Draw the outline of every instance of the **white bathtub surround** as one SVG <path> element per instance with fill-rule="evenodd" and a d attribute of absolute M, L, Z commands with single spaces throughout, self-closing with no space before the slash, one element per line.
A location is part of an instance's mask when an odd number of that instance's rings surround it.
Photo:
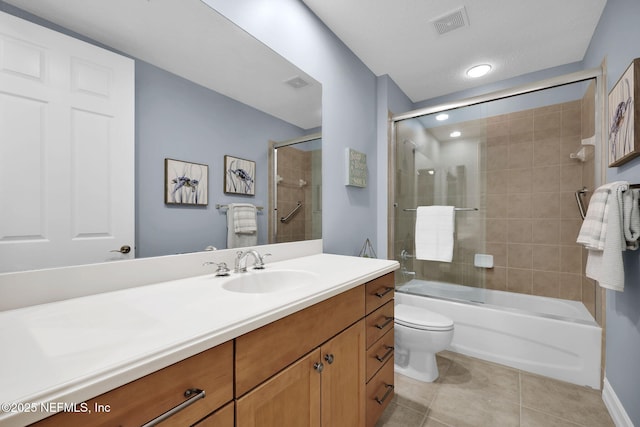
<path fill-rule="evenodd" d="M 453 351 L 534 373 L 600 390 L 601 337 L 602 331 L 584 306 L 579 302 L 468 287 L 464 286 L 413 280 L 396 291 L 396 303 L 413 305 L 437 312 L 453 320 L 455 327 L 455 334 L 449 348 Z M 426 295 L 433 294 L 437 297 L 424 297 L 415 293 Z M 448 289 L 449 296 L 444 295 Z"/>
<path fill-rule="evenodd" d="M 216 278 L 211 270 L 205 275 L 128 288 L 0 312 L 0 342 L 4 343 L 0 356 L 0 402 L 81 402 L 222 343 L 392 271 L 399 265 L 394 261 L 324 254 L 315 254 L 267 263 L 267 271 L 304 271 L 317 279 L 282 292 L 253 294 L 226 291 L 223 287 L 227 282 L 243 274 L 261 274 L 257 272 L 231 274 L 228 278 Z M 9 427 L 25 425 L 49 414 L 35 413 L 0 413 L 0 425 Z M 201 268 L 200 258 L 188 256 L 191 268 Z M 111 265 L 111 273 L 115 275 L 121 267 L 130 271 L 131 265 Z M 75 277 L 75 285 L 80 285 L 84 279 Z M 209 258 L 216 254 L 207 252 Z"/>

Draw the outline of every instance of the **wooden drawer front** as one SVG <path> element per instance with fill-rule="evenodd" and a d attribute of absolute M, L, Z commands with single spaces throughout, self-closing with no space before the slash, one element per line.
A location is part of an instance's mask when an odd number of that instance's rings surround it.
<path fill-rule="evenodd" d="M 195 424 L 194 427 L 234 427 L 235 421 L 235 402 L 231 402 L 225 406 L 209 416 Z"/>
<path fill-rule="evenodd" d="M 366 394 L 367 398 L 366 409 L 366 426 L 370 427 L 374 426 L 384 410 L 392 399 L 394 395 L 394 362 L 392 356 L 378 373 L 373 378 L 366 386 Z"/>
<path fill-rule="evenodd" d="M 366 333 L 366 347 L 368 349 L 379 339 L 390 330 L 392 329 L 394 324 L 393 320 L 394 316 L 394 302 L 393 299 L 366 317 L 367 332 Z"/>
<path fill-rule="evenodd" d="M 189 389 L 196 388 L 206 391 L 206 395 L 170 418 L 160 425 L 191 425 L 233 399 L 233 342 L 230 341 L 153 373 L 101 395 L 86 402 L 92 413 L 63 412 L 38 422 L 35 426 L 63 426 L 68 427 L 83 426 L 140 426 L 185 401 L 184 392 Z M 109 405 L 109 412 L 95 412 L 96 405 Z"/>
<path fill-rule="evenodd" d="M 236 397 L 240 396 L 340 332 L 364 316 L 364 286 L 360 286 L 250 332 L 236 339 Z"/>
<path fill-rule="evenodd" d="M 368 383 L 375 373 L 379 371 L 386 362 L 393 358 L 394 352 L 394 330 L 391 329 L 379 340 L 375 342 L 367 352 L 366 365 L 366 380 Z"/>
<path fill-rule="evenodd" d="M 394 297 L 394 273 L 389 273 L 385 275 L 366 283 L 366 300 L 365 298 L 366 314 L 370 313 L 389 301 Z"/>

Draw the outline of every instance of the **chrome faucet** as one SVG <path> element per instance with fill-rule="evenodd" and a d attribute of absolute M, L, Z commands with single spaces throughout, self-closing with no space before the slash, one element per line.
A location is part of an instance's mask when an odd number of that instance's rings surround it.
<path fill-rule="evenodd" d="M 255 261 L 254 264 L 254 269 L 264 269 L 264 257 L 272 254 L 266 254 L 262 255 L 255 250 L 252 249 L 245 252 L 241 251 L 237 251 L 237 256 L 235 262 L 235 266 L 234 271 L 235 273 L 247 271 L 247 256 L 252 255 Z M 244 261 L 244 266 L 242 265 Z"/>

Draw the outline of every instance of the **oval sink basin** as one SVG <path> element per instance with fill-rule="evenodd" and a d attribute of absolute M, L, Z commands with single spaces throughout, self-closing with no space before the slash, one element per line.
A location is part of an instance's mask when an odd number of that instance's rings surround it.
<path fill-rule="evenodd" d="M 255 270 L 245 273 L 240 273 L 227 280 L 222 286 L 227 291 L 243 293 L 270 293 L 290 290 L 304 286 L 312 285 L 317 282 L 317 276 L 309 272 L 297 270 L 262 270 Z"/>

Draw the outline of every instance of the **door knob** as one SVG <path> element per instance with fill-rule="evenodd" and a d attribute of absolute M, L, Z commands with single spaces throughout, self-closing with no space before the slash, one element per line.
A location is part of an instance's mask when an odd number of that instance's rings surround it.
<path fill-rule="evenodd" d="M 119 248 L 121 249 L 114 250 L 109 251 L 111 252 L 118 252 L 123 254 L 127 254 L 131 251 L 131 247 L 128 245 L 124 245 Z"/>

